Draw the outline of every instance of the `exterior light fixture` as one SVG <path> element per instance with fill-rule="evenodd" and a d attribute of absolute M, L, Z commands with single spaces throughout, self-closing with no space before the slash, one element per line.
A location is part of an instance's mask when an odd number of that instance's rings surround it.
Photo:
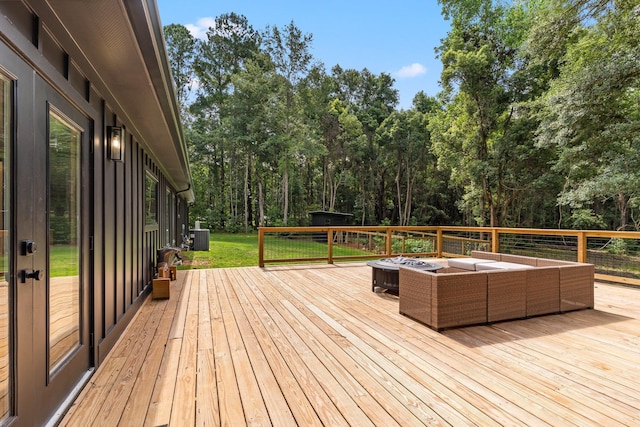
<path fill-rule="evenodd" d="M 110 126 L 107 129 L 108 153 L 109 158 L 114 161 L 123 161 L 124 145 L 124 131 L 122 127 Z"/>

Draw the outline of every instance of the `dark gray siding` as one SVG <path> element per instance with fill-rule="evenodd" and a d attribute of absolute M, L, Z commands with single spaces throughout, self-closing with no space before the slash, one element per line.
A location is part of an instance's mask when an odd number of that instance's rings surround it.
<path fill-rule="evenodd" d="M 91 211 L 85 219 L 90 225 L 91 242 L 83 255 L 91 260 L 90 273 L 92 298 L 91 327 L 94 337 L 94 363 L 98 366 L 113 346 L 149 292 L 154 274 L 157 249 L 167 244 L 165 230 L 169 228 L 178 245 L 181 241 L 181 232 L 188 229 L 188 205 L 178 192 L 185 189 L 172 187 L 160 164 L 155 160 L 141 142 L 142 138 L 129 130 L 136 128 L 136 124 L 122 121 L 115 110 L 116 106 L 108 104 L 96 84 L 86 77 L 90 72 L 82 69 L 57 41 L 55 35 L 46 30 L 48 24 L 37 17 L 20 1 L 0 2 L 0 43 L 6 44 L 23 59 L 25 63 L 90 119 L 93 125 L 93 147 L 86 147 L 91 149 L 91 174 L 83 179 L 91 180 Z M 106 126 L 123 126 L 126 130 L 126 149 L 124 163 L 108 160 L 105 140 Z M 159 224 L 152 226 L 145 225 L 145 178 L 149 170 L 158 181 L 157 212 Z M 166 218 L 166 190 L 175 195 L 172 218 Z M 47 123 L 33 123 L 34 128 L 43 132 Z M 32 93 L 30 99 L 17 99 L 16 102 L 34 102 Z M 20 81 L 29 81 L 30 75 L 17 76 Z"/>

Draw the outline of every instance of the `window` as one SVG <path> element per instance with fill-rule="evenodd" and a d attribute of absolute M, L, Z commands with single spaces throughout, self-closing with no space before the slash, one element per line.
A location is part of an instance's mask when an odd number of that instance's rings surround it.
<path fill-rule="evenodd" d="M 146 213 L 145 218 L 146 218 L 145 223 L 147 225 L 157 225 L 158 221 L 157 214 L 157 200 L 158 182 L 155 177 L 151 175 L 148 171 L 146 175 L 145 186 L 145 199 L 146 203 L 145 210 Z"/>

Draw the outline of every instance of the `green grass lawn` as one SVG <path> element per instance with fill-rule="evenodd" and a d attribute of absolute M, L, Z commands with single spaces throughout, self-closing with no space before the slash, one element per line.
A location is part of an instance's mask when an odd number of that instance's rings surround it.
<path fill-rule="evenodd" d="M 79 260 L 78 247 L 76 246 L 62 245 L 54 245 L 50 247 L 49 257 L 50 255 L 50 266 L 49 264 L 50 272 L 49 271 L 50 277 L 62 277 L 78 275 L 79 267 Z"/>
<path fill-rule="evenodd" d="M 230 267 L 235 267 L 258 266 L 258 234 L 235 234 L 213 233 L 210 236 L 209 251 L 184 251 L 179 254 L 183 259 L 183 265 L 177 268 L 181 269 L 217 268 Z"/>
<path fill-rule="evenodd" d="M 183 251 L 179 254 L 183 260 L 183 265 L 177 267 L 182 270 L 189 269 L 197 269 L 258 266 L 258 233 L 243 234 L 210 233 L 209 251 Z M 311 257 L 319 257 L 326 256 L 327 244 L 310 241 L 299 241 L 287 239 L 280 239 L 268 236 L 268 245 L 271 249 L 277 248 L 277 254 L 267 254 L 267 256 L 282 258 Z M 56 246 L 51 248 L 51 261 L 50 265 L 52 277 L 78 274 L 77 255 L 77 246 Z M 362 255 L 367 253 L 363 251 L 346 248 L 334 245 L 334 256 Z"/>
<path fill-rule="evenodd" d="M 183 265 L 177 268 L 181 269 L 195 269 L 258 266 L 258 234 L 240 234 L 210 233 L 209 251 L 184 251 L 179 254 L 183 259 Z M 277 253 L 266 253 L 265 257 L 289 259 L 289 258 L 312 257 L 322 257 L 327 255 L 327 243 L 320 243 L 308 240 L 302 241 L 291 240 L 286 238 L 280 239 L 268 235 L 266 239 L 270 250 L 276 249 Z M 366 255 L 371 254 L 364 251 L 334 245 L 334 256 Z"/>

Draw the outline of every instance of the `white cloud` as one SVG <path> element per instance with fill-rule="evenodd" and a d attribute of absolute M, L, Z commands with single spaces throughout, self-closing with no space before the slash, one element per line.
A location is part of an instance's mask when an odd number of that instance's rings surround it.
<path fill-rule="evenodd" d="M 410 64 L 412 65 L 402 67 L 400 70 L 395 73 L 399 78 L 410 78 L 418 76 L 426 73 L 427 69 L 424 65 L 417 63 Z"/>
<path fill-rule="evenodd" d="M 186 24 L 185 26 L 193 37 L 198 38 L 196 39 L 206 40 L 207 37 L 206 34 L 209 28 L 215 26 L 215 18 L 210 17 L 199 18 L 196 24 Z"/>

